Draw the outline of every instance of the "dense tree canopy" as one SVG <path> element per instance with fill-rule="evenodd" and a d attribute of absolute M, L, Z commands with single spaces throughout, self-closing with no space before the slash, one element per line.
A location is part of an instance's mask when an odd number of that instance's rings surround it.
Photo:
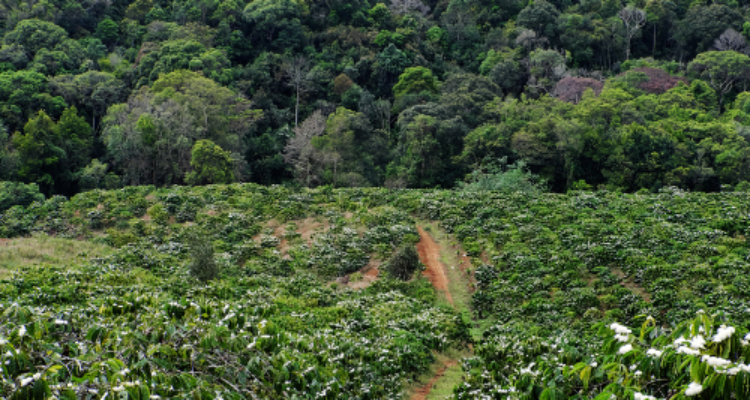
<path fill-rule="evenodd" d="M 1 178 L 37 182 L 44 192 L 69 194 L 85 188 L 150 182 L 159 185 L 186 182 L 196 141 L 209 140 L 232 158 L 231 179 L 267 184 L 289 182 L 304 185 L 451 187 L 485 172 L 505 156 L 508 166 L 522 160 L 529 172 L 545 178 L 550 189 L 563 192 L 577 182 L 623 190 L 656 189 L 668 185 L 705 190 L 733 187 L 749 179 L 742 173 L 750 137 L 747 104 L 750 16 L 742 3 L 647 2 L 643 3 L 488 0 L 325 0 L 189 0 L 170 2 L 147 0 L 83 3 L 54 1 L 30 4 L 13 0 L 2 4 L 4 23 L 0 29 L 0 117 L 5 133 L 0 138 Z M 37 132 L 33 126 L 58 126 L 73 109 L 87 143 L 86 157 L 74 160 L 53 155 L 65 140 Z M 315 123 L 298 130 L 313 114 Z"/>

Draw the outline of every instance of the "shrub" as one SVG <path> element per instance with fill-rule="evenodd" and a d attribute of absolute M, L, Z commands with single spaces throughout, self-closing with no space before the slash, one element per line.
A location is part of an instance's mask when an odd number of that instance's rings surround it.
<path fill-rule="evenodd" d="M 746 181 L 742 181 L 735 187 L 735 191 L 738 192 L 750 192 L 750 182 Z M 3 208 L 1 207 L 0 207 L 1 210 Z"/>
<path fill-rule="evenodd" d="M 422 270 L 422 265 L 416 250 L 413 246 L 401 246 L 387 263 L 386 270 L 390 276 L 406 281 L 410 279 L 417 270 Z"/>
<path fill-rule="evenodd" d="M 157 223 L 162 224 L 168 222 L 169 215 L 165 211 L 161 204 L 155 204 L 148 209 L 147 214 Z"/>
<path fill-rule="evenodd" d="M 39 192 L 39 188 L 35 183 L 25 184 L 18 182 L 10 182 L 4 181 L 0 183 L 0 213 L 16 205 L 27 206 L 36 201 L 44 202 L 44 195 Z"/>
<path fill-rule="evenodd" d="M 520 161 L 512 165 L 507 165 L 507 159 L 503 158 L 497 163 L 488 164 L 486 170 L 480 169 L 476 170 L 468 176 L 467 182 L 460 182 L 460 188 L 467 191 L 496 191 L 504 193 L 523 193 L 529 195 L 536 195 L 546 191 L 545 183 L 537 176 L 528 171 L 524 162 Z"/>
<path fill-rule="evenodd" d="M 189 239 L 190 247 L 190 254 L 191 260 L 189 265 L 189 269 L 191 276 L 204 283 L 219 277 L 220 268 L 216 263 L 214 259 L 214 249 L 212 244 L 206 239 L 201 237 L 197 234 L 193 234 Z"/>

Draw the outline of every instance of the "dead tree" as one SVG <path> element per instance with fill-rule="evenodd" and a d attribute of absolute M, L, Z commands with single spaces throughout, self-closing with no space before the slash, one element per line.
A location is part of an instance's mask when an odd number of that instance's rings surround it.
<path fill-rule="evenodd" d="M 618 17 L 622 20 L 625 26 L 626 38 L 627 43 L 626 48 L 626 60 L 628 60 L 630 55 L 631 41 L 635 35 L 643 26 L 646 20 L 646 14 L 644 11 L 631 6 L 623 8 L 618 14 Z"/>

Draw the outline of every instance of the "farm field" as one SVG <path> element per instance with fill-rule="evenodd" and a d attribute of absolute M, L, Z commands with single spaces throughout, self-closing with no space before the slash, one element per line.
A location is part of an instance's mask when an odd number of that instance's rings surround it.
<path fill-rule="evenodd" d="M 159 188 L 148 186 L 82 193 L 68 200 L 59 196 L 0 214 L 0 398 L 63 398 L 340 399 L 453 398 L 457 399 L 648 398 L 750 398 L 750 249 L 747 242 L 750 206 L 745 193 L 688 193 L 670 189 L 654 195 L 577 192 L 529 196 L 442 190 L 333 189 L 299 190 L 244 184 Z M 403 281 L 394 275 L 395 255 L 404 247 L 414 248 L 428 268 Z M 195 273 L 200 248 L 206 249 L 220 274 L 202 283 Z"/>

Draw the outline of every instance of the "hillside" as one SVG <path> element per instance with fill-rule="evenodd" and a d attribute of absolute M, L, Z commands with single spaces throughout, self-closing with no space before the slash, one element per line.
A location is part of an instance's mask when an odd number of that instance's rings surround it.
<path fill-rule="evenodd" d="M 0 216 L 0 237 L 34 236 L 1 242 L 0 281 L 2 397 L 24 398 L 120 396 L 130 398 L 174 398 L 383 399 L 425 394 L 421 381 L 456 399 L 545 398 L 748 398 L 750 377 L 748 249 L 749 205 L 742 193 L 700 194 L 671 189 L 657 194 L 625 194 L 606 191 L 535 195 L 427 190 L 350 189 L 301 189 L 235 184 L 163 188 L 147 186 L 83 193 L 68 200 L 59 197 L 9 209 Z M 401 281 L 394 255 L 416 245 L 429 270 Z M 26 245 L 23 256 L 6 257 L 30 239 L 40 254 L 66 241 L 81 250 L 75 255 L 34 256 Z M 433 289 L 434 275 L 443 273 L 447 286 Z M 207 266 L 219 274 L 200 282 L 206 274 L 195 265 Z"/>
<path fill-rule="evenodd" d="M 631 192 L 674 186 L 695 191 L 748 190 L 750 104 L 748 100 L 750 15 L 744 2 L 635 1 L 395 0 L 145 0 L 21 2 L 10 0 L 0 4 L 0 180 L 38 184 L 43 194 L 69 196 L 90 189 L 116 189 L 127 186 L 248 182 L 320 187 L 452 188 L 473 177 L 520 163 L 555 192 L 592 187 Z"/>

